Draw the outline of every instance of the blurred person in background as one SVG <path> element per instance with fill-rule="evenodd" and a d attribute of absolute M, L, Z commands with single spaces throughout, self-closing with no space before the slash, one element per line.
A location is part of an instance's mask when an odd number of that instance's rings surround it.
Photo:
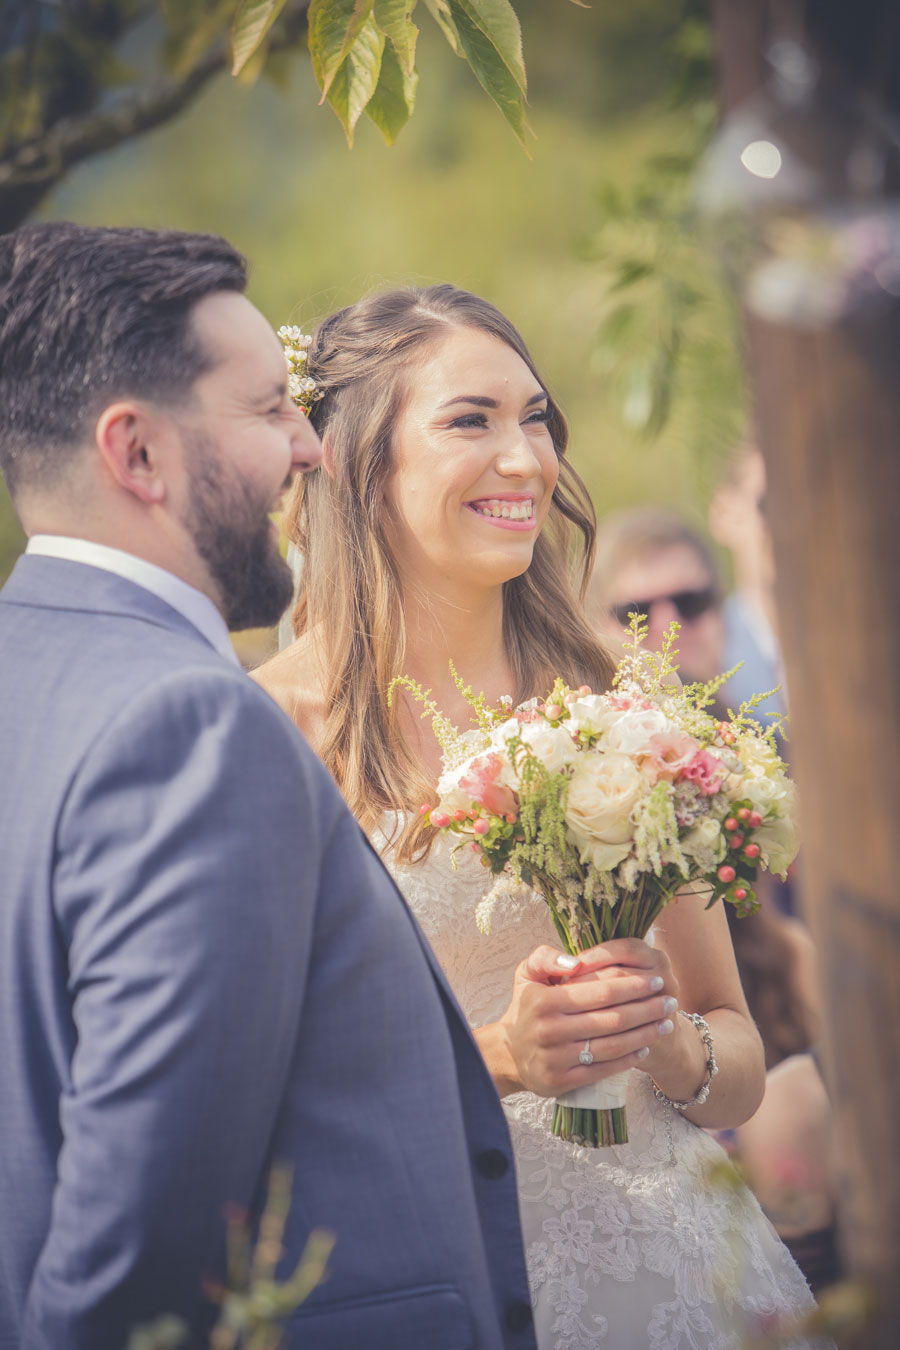
<path fill-rule="evenodd" d="M 733 585 L 722 606 L 725 629 L 723 669 L 740 666 L 727 685 L 728 695 L 736 705 L 755 693 L 783 687 L 761 706 L 767 711 L 786 711 L 774 592 L 775 572 L 770 531 L 766 517 L 766 475 L 764 459 L 749 435 L 735 449 L 710 503 L 708 515 L 709 530 L 716 542 L 731 554 Z"/>

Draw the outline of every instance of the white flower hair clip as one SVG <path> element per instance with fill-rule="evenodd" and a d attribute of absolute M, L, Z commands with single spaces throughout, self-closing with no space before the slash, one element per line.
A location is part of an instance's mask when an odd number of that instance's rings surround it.
<path fill-rule="evenodd" d="M 313 339 L 296 326 L 283 326 L 276 332 L 284 348 L 288 369 L 288 390 L 293 401 L 309 417 L 313 402 L 322 397 L 322 392 L 317 389 L 316 381 L 308 375 L 308 350 Z"/>

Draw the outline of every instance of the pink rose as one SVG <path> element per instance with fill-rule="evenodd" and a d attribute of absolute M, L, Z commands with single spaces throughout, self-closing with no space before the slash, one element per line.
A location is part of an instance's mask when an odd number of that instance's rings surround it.
<path fill-rule="evenodd" d="M 643 759 L 641 767 L 655 781 L 664 780 L 672 783 L 685 772 L 699 748 L 696 739 L 682 732 L 662 732 L 652 736 L 648 744 L 648 752 Z"/>
<path fill-rule="evenodd" d="M 490 814 L 518 817 L 518 801 L 513 791 L 499 781 L 504 765 L 501 755 L 494 753 L 487 753 L 474 760 L 465 774 L 458 781 L 458 788 L 472 797 L 474 801 Z"/>
<path fill-rule="evenodd" d="M 693 782 L 706 796 L 714 796 L 721 788 L 726 772 L 722 762 L 705 750 L 698 750 L 690 761 L 681 771 L 677 780 Z"/>

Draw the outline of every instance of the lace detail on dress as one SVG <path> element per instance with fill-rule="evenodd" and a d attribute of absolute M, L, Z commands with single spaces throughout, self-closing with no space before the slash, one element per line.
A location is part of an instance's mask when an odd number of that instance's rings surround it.
<path fill-rule="evenodd" d="M 633 1070 L 628 1099 L 629 1143 L 600 1150 L 581 1149 L 551 1136 L 552 1102 L 523 1091 L 504 1100 L 515 1153 L 522 1221 L 539 1346 L 544 1350 L 740 1350 L 743 1341 L 777 1319 L 802 1316 L 815 1305 L 801 1273 L 749 1191 L 726 1184 L 720 1174 L 726 1155 L 712 1137 L 654 1098 L 647 1075 Z M 388 853 L 385 859 L 426 934 L 472 1027 L 498 1019 L 508 1006 L 516 966 L 541 942 L 560 946 L 546 903 L 531 890 L 502 883 L 484 903 L 494 879 L 465 847 L 451 856 L 451 842 L 444 836 L 424 864 L 396 865 Z M 384 835 L 374 838 L 376 847 L 385 848 Z"/>

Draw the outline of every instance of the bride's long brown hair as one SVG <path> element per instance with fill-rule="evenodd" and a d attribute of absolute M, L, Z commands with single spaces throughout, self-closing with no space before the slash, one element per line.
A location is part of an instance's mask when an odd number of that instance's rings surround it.
<path fill-rule="evenodd" d="M 308 368 L 322 397 L 312 405 L 311 419 L 330 453 L 333 471 L 298 476 L 288 513 L 288 534 L 303 558 L 293 623 L 298 636 L 314 629 L 325 673 L 326 725 L 319 751 L 360 823 L 371 832 L 391 810 L 406 822 L 397 841 L 397 857 L 408 861 L 428 850 L 431 833 L 420 821 L 418 806 L 433 797 L 434 786 L 413 758 L 401 735 L 397 706 L 388 706 L 387 693 L 393 679 L 405 671 L 406 637 L 403 590 L 385 533 L 385 488 L 392 469 L 391 437 L 416 369 L 451 327 L 477 329 L 510 345 L 540 380 L 528 350 L 512 324 L 488 302 L 447 284 L 423 289 L 408 287 L 371 296 L 326 318 L 313 336 Z M 608 687 L 614 665 L 587 620 L 581 603 L 593 560 L 595 516 L 586 487 L 564 457 L 568 436 L 565 419 L 551 398 L 548 425 L 561 468 L 547 521 L 536 542 L 530 568 L 503 585 L 503 637 L 519 700 L 546 693 L 557 674 L 576 686 L 585 682 L 598 690 Z"/>

